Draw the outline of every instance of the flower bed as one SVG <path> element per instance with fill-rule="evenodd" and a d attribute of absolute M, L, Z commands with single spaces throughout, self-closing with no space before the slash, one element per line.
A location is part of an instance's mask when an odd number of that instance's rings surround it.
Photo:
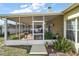
<path fill-rule="evenodd" d="M 67 53 L 57 51 L 52 48 L 52 45 L 48 45 L 48 47 L 46 47 L 47 51 L 49 56 L 77 56 L 79 54 L 73 53 L 71 51 Z"/>

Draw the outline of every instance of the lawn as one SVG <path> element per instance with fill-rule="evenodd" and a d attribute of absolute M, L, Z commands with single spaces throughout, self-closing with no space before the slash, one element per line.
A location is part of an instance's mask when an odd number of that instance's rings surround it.
<path fill-rule="evenodd" d="M 29 46 L 2 46 L 4 38 L 3 40 L 3 37 L 0 37 L 0 56 L 24 56 L 28 55 L 31 48 L 31 46 L 27 45 Z"/>

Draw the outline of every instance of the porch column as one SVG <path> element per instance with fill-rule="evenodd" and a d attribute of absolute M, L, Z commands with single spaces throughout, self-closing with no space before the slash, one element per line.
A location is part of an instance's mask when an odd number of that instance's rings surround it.
<path fill-rule="evenodd" d="M 20 38 L 20 16 L 19 18 L 19 40 Z"/>
<path fill-rule="evenodd" d="M 79 19 L 75 18 L 75 44 L 77 54 L 79 51 L 78 50 L 77 39 L 78 28 L 77 23 L 78 25 L 78 20 Z"/>
<path fill-rule="evenodd" d="M 4 40 L 5 42 L 8 38 L 7 33 L 8 32 L 7 25 L 7 19 L 6 18 L 2 18 L 3 21 L 4 19 Z"/>
<path fill-rule="evenodd" d="M 18 31 L 17 22 L 16 23 L 16 38 L 18 34 L 17 31 Z"/>
<path fill-rule="evenodd" d="M 64 18 L 64 28 L 63 26 L 64 30 L 64 34 L 63 32 L 64 35 L 64 38 L 66 38 L 66 20 Z"/>
<path fill-rule="evenodd" d="M 32 15 L 32 29 L 33 41 L 34 39 L 34 23 L 33 20 L 34 22 L 34 17 Z"/>
<path fill-rule="evenodd" d="M 45 16 L 43 16 L 43 41 L 45 38 L 44 39 L 45 28 Z"/>

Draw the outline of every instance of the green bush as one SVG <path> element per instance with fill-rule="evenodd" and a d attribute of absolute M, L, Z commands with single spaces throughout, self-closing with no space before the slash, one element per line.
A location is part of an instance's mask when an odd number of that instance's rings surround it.
<path fill-rule="evenodd" d="M 53 35 L 52 32 L 45 32 L 45 39 L 53 39 Z"/>
<path fill-rule="evenodd" d="M 57 51 L 66 53 L 67 52 L 71 52 L 69 51 L 74 52 L 75 52 L 75 45 L 71 42 L 70 42 L 64 38 L 60 37 L 61 38 L 57 38 L 59 39 L 53 43 L 53 48 Z"/>
<path fill-rule="evenodd" d="M 2 34 L 0 34 L 0 37 L 4 37 L 4 35 Z"/>

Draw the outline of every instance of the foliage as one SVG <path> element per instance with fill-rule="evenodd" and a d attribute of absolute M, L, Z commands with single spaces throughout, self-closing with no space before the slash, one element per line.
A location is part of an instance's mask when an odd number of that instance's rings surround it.
<path fill-rule="evenodd" d="M 53 39 L 53 35 L 52 32 L 45 32 L 45 39 Z"/>
<path fill-rule="evenodd" d="M 19 39 L 20 38 L 16 37 L 16 35 L 9 35 L 9 38 L 13 40 Z"/>
<path fill-rule="evenodd" d="M 48 42 L 46 42 L 45 45 L 46 48 L 48 48 Z"/>
<path fill-rule="evenodd" d="M 0 34 L 0 37 L 4 37 L 4 34 Z"/>
<path fill-rule="evenodd" d="M 53 43 L 53 48 L 57 51 L 61 52 L 65 52 L 65 53 L 70 51 L 75 52 L 75 47 L 73 43 L 71 42 L 70 42 L 64 38 L 60 37 L 61 38 L 57 38 L 59 39 Z"/>

